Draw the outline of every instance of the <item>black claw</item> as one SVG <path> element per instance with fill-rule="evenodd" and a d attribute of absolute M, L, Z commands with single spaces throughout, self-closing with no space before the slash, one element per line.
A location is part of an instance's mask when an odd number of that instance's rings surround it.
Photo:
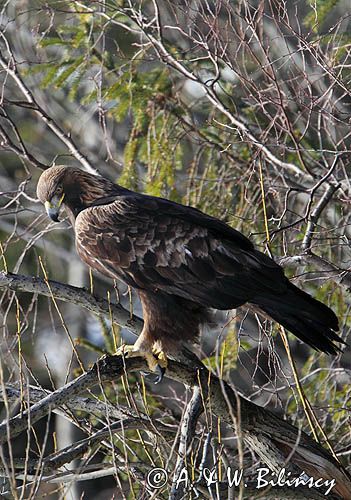
<path fill-rule="evenodd" d="M 163 379 L 166 369 L 162 367 L 158 364 L 156 367 L 156 370 L 155 370 L 157 377 L 155 381 L 155 384 L 159 384 Z"/>

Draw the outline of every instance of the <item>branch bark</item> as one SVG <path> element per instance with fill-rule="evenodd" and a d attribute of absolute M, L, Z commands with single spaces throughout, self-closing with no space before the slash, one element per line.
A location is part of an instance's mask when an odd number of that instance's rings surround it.
<path fill-rule="evenodd" d="M 119 325 L 126 328 L 137 335 L 141 332 L 143 320 L 132 314 L 120 304 L 111 303 L 104 299 L 91 294 L 86 289 L 64 284 L 51 280 L 46 281 L 42 278 L 25 276 L 11 273 L 0 272 L 0 289 L 5 288 L 15 291 L 20 291 L 32 293 L 37 293 L 41 295 L 49 296 L 53 295 L 56 299 L 60 300 L 81 306 L 95 314 L 108 316 Z"/>
<path fill-rule="evenodd" d="M 169 500 L 179 500 L 183 498 L 186 493 L 184 485 L 180 486 L 178 484 L 178 480 L 182 470 L 185 465 L 189 447 L 194 436 L 197 422 L 203 410 L 201 392 L 199 387 L 194 387 L 192 396 L 186 408 L 183 419 L 180 431 L 180 435 L 178 451 L 178 456 L 173 479 L 170 497 Z"/>
<path fill-rule="evenodd" d="M 271 412 L 256 405 L 240 395 L 240 419 L 243 436 L 246 443 L 273 472 L 278 473 L 283 466 L 290 472 L 303 471 L 316 479 L 336 480 L 334 491 L 344 498 L 348 498 L 351 490 L 351 478 L 339 463 L 321 446 L 306 434 Z M 146 363 L 142 358 L 125 359 L 120 356 L 109 356 L 102 358 L 86 373 L 47 396 L 27 410 L 0 424 L 0 443 L 4 444 L 25 430 L 54 409 L 85 390 L 101 383 L 114 380 L 126 373 L 148 369 Z M 237 415 L 238 408 L 237 395 L 228 385 L 209 372 L 200 362 L 194 367 L 170 360 L 167 375 L 171 378 L 183 383 L 189 387 L 200 387 L 203 400 L 210 411 L 224 422 L 235 432 L 235 424 L 232 420 L 231 413 Z M 287 463 L 282 462 L 282 456 Z M 228 401 L 231 407 L 229 412 Z"/>

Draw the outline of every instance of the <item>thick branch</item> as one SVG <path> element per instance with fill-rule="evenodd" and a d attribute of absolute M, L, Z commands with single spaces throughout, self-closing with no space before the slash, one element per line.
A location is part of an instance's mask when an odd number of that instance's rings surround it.
<path fill-rule="evenodd" d="M 131 315 L 129 311 L 119 304 L 110 303 L 105 299 L 93 295 L 85 289 L 63 284 L 52 280 L 46 281 L 37 277 L 29 277 L 10 273 L 0 272 L 0 288 L 7 288 L 11 290 L 35 293 L 46 296 L 53 295 L 56 299 L 60 300 L 81 306 L 93 313 L 98 315 L 101 314 L 112 318 L 114 322 L 138 335 L 142 329 L 143 321 L 135 315 Z"/>
<path fill-rule="evenodd" d="M 336 480 L 335 492 L 346 498 L 351 490 L 351 480 L 347 473 L 333 458 L 327 451 L 303 432 L 264 408 L 260 407 L 240 396 L 240 419 L 244 440 L 253 451 L 276 473 L 286 464 L 282 462 L 282 457 L 289 462 L 286 466 L 287 470 L 296 472 L 297 468 L 316 478 L 332 479 Z M 0 424 L 0 443 L 3 444 L 11 438 L 19 434 L 28 427 L 28 418 L 30 413 L 30 426 L 55 408 L 63 404 L 71 397 L 101 382 L 115 380 L 127 372 L 143 370 L 147 369 L 145 360 L 138 358 L 124 359 L 120 356 L 109 356 L 99 360 L 90 371 L 82 375 L 62 388 L 54 392 L 26 411 Z M 208 370 L 199 362 L 196 368 L 173 361 L 169 361 L 168 374 L 171 378 L 179 381 L 190 387 L 201 387 L 202 397 L 212 412 L 235 431 L 235 426 L 230 413 L 237 414 L 237 395 L 228 385 L 213 375 L 209 376 Z M 229 411 L 227 402 L 231 403 L 231 411 Z"/>
<path fill-rule="evenodd" d="M 184 414 L 180 431 L 180 437 L 178 451 L 178 456 L 173 479 L 170 497 L 169 500 L 179 500 L 184 497 L 185 489 L 183 486 L 178 485 L 178 479 L 186 462 L 186 459 L 189 447 L 194 436 L 197 422 L 199 417 L 203 410 L 201 392 L 199 387 L 195 387 L 193 391 L 192 397 L 187 406 Z"/>
<path fill-rule="evenodd" d="M 146 430 L 151 433 L 155 433 L 169 439 L 174 438 L 174 432 L 167 426 L 158 421 L 154 421 L 143 419 L 127 418 L 107 426 L 90 436 L 79 441 L 44 458 L 42 462 L 45 471 L 56 470 L 66 464 L 68 464 L 74 460 L 81 457 L 90 450 L 92 446 L 95 446 L 100 443 L 105 439 L 110 437 L 112 433 L 124 432 L 131 429 Z M 35 471 L 34 466 L 31 470 Z"/>

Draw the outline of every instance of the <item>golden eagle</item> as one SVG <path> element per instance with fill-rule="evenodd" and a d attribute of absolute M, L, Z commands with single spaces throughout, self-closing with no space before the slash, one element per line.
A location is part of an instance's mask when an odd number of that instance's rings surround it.
<path fill-rule="evenodd" d="M 262 311 L 316 350 L 334 354 L 340 349 L 333 342 L 343 342 L 338 335 L 338 319 L 332 310 L 292 284 L 285 276 L 281 267 L 270 258 L 256 249 L 249 239 L 223 222 L 196 209 L 164 199 L 133 192 L 106 179 L 72 167 L 54 166 L 43 172 L 37 185 L 37 194 L 52 220 L 58 221 L 59 211 L 64 206 L 75 232 L 77 253 L 91 267 L 110 277 L 119 279 L 137 290 L 143 307 L 144 327 L 135 345 L 124 350 L 130 355 L 141 355 L 147 359 L 150 369 L 163 373 L 166 366 L 167 354 L 180 352 L 185 342 L 194 341 L 199 334 L 200 326 L 207 319 L 210 308 L 229 310 L 248 303 Z"/>

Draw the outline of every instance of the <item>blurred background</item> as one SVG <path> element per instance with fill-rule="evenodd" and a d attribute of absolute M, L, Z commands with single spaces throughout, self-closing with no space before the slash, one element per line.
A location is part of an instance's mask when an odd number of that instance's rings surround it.
<path fill-rule="evenodd" d="M 179 0 L 175 1 L 61 1 L 17 0 L 0 2 L 0 267 L 2 271 L 51 279 L 89 289 L 93 281 L 94 294 L 117 301 L 140 317 L 141 309 L 136 293 L 95 273 L 92 277 L 76 255 L 73 232 L 67 220 L 51 224 L 36 197 L 36 183 L 43 169 L 54 164 L 74 165 L 97 172 L 131 189 L 189 204 L 223 220 L 250 237 L 260 249 L 282 264 L 293 282 L 332 308 L 339 318 L 342 338 L 348 343 L 350 331 L 350 249 L 351 39 L 350 0 L 274 1 Z M 1 288 L 1 383 L 3 396 L 5 387 L 19 390 L 30 383 L 53 391 L 82 372 L 77 357 L 87 369 L 101 353 L 111 351 L 111 323 L 78 307 L 33 293 L 15 292 Z M 311 433 L 278 328 L 244 307 L 227 313 L 214 312 L 213 322 L 204 329 L 198 355 L 252 401 L 268 408 Z M 122 468 L 135 461 L 141 471 L 146 470 L 154 442 L 132 430 L 125 439 L 89 452 L 84 465 L 72 463 L 75 473 L 88 465 L 111 463 L 114 452 L 121 464 L 121 474 L 77 481 L 74 472 L 68 481 L 53 483 L 40 478 L 3 478 L 3 496 L 25 498 L 109 499 L 116 498 L 149 498 L 131 472 Z M 289 335 L 291 349 L 307 399 L 342 463 L 350 468 L 350 351 L 335 357 L 318 354 Z M 2 456 L 37 458 L 74 443 L 103 424 L 82 410 L 69 418 L 65 414 L 37 424 L 29 442 L 20 436 Z M 156 387 L 151 377 L 132 376 L 127 390 L 119 381 L 107 389 L 110 405 L 128 404 L 128 389 L 146 412 L 177 429 L 187 395 L 181 385 L 167 379 Z M 225 449 L 234 465 L 237 460 L 236 437 L 223 431 Z M 1 417 L 20 411 L 21 393 L 10 404 L 3 404 Z M 119 339 L 131 343 L 136 337 L 126 329 L 114 327 Z M 248 468 L 257 466 L 257 459 L 247 450 L 244 457 Z M 145 381 L 148 395 L 145 402 L 142 388 Z M 199 430 L 198 442 L 205 438 Z"/>

